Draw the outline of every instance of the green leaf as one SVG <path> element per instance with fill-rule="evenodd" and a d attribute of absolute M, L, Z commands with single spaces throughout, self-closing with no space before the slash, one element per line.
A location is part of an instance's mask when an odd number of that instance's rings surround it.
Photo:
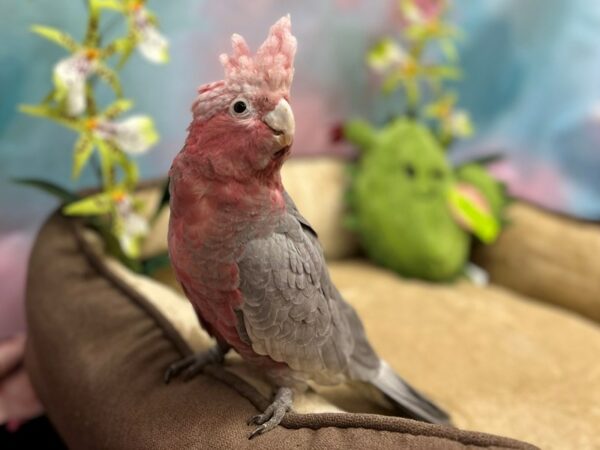
<path fill-rule="evenodd" d="M 115 183 L 113 165 L 114 167 L 114 155 L 115 151 L 113 147 L 105 141 L 101 139 L 96 139 L 95 142 L 98 148 L 99 153 L 100 157 L 100 165 L 104 189 L 111 189 Z"/>
<path fill-rule="evenodd" d="M 448 198 L 453 215 L 477 237 L 484 243 L 489 244 L 496 240 L 500 232 L 500 225 L 490 209 L 476 202 L 472 196 L 468 195 L 457 185 L 450 189 Z"/>
<path fill-rule="evenodd" d="M 74 40 L 69 34 L 57 29 L 50 27 L 39 25 L 35 25 L 31 27 L 31 31 L 36 34 L 64 48 L 73 53 L 80 49 L 81 45 Z"/>
<path fill-rule="evenodd" d="M 412 79 L 408 79 L 403 82 L 406 93 L 408 106 L 409 105 L 416 108 L 418 106 L 420 99 L 420 91 L 419 86 L 416 80 Z"/>
<path fill-rule="evenodd" d="M 92 153 L 94 146 L 93 140 L 91 136 L 87 133 L 81 135 L 75 144 L 73 158 L 74 158 L 72 172 L 72 178 L 75 179 L 79 178 L 81 171 L 89 159 Z"/>
<path fill-rule="evenodd" d="M 110 120 L 115 118 L 129 110 L 133 107 L 133 101 L 126 99 L 119 99 L 107 107 L 101 115 L 103 117 Z"/>
<path fill-rule="evenodd" d="M 119 60 L 117 64 L 117 70 L 120 70 L 126 63 L 130 57 L 134 50 L 137 42 L 137 38 L 135 32 L 130 32 L 127 37 L 120 40 L 118 44 L 117 52 L 121 54 L 121 58 Z"/>
<path fill-rule="evenodd" d="M 443 39 L 440 41 L 440 45 L 442 52 L 449 62 L 454 63 L 458 62 L 458 52 L 456 47 L 452 40 L 448 39 Z"/>
<path fill-rule="evenodd" d="M 128 157 L 123 151 L 117 149 L 113 149 L 113 160 L 119 164 L 123 171 L 125 178 L 125 183 L 126 187 L 133 189 L 135 186 L 139 178 L 139 171 L 137 165 L 132 161 Z"/>
<path fill-rule="evenodd" d="M 146 259 L 142 262 L 142 270 L 144 274 L 150 276 L 159 270 L 170 266 L 170 261 L 168 251 L 160 254 L 150 257 Z"/>
<path fill-rule="evenodd" d="M 67 190 L 61 186 L 44 180 L 27 178 L 17 178 L 12 180 L 14 183 L 30 187 L 34 187 L 54 196 L 61 200 L 65 202 L 73 202 L 79 198 L 76 194 Z"/>
<path fill-rule="evenodd" d="M 122 97 L 122 90 L 121 86 L 120 81 L 117 75 L 114 71 L 104 64 L 99 62 L 96 70 L 96 74 L 113 89 L 117 97 Z"/>
<path fill-rule="evenodd" d="M 396 70 L 389 75 L 385 78 L 382 84 L 382 90 L 384 94 L 388 95 L 395 91 L 405 76 L 401 70 Z"/>
<path fill-rule="evenodd" d="M 84 41 L 86 47 L 90 47 L 95 48 L 99 46 L 100 39 L 99 30 L 100 11 L 97 5 L 95 0 L 89 0 L 89 11 L 88 24 Z"/>
<path fill-rule="evenodd" d="M 411 41 L 421 41 L 427 39 L 427 32 L 426 28 L 419 24 L 410 24 L 404 32 L 406 38 Z"/>
<path fill-rule="evenodd" d="M 110 193 L 103 192 L 103 193 L 93 195 L 69 204 L 63 208 L 63 214 L 70 216 L 86 216 L 107 214 L 111 211 L 113 204 Z"/>
<path fill-rule="evenodd" d="M 113 55 L 118 53 L 122 53 L 126 47 L 129 38 L 125 37 L 116 39 L 109 44 L 103 49 L 99 52 L 102 59 L 106 59 Z"/>
<path fill-rule="evenodd" d="M 66 127 L 77 131 L 81 131 L 81 123 L 76 119 L 65 116 L 59 111 L 47 105 L 19 105 L 18 109 L 21 112 L 32 116 L 45 118 L 58 123 Z"/>
<path fill-rule="evenodd" d="M 425 75 L 432 77 L 437 78 L 452 80 L 457 80 L 461 78 L 462 72 L 457 68 L 453 66 L 446 66 L 443 65 L 439 66 L 434 66 L 426 67 L 424 70 Z"/>
<path fill-rule="evenodd" d="M 123 12 L 125 11 L 125 6 L 122 1 L 112 0 L 91 0 L 92 6 L 99 10 L 100 9 L 108 9 Z"/>
<path fill-rule="evenodd" d="M 159 23 L 158 18 L 156 14 L 147 9 L 146 8 L 147 19 L 149 23 L 158 28 L 159 27 Z"/>
<path fill-rule="evenodd" d="M 487 154 L 477 155 L 467 161 L 462 162 L 458 167 L 457 165 L 457 170 L 459 170 L 463 167 L 471 164 L 475 164 L 485 166 L 501 161 L 503 161 L 507 156 L 503 153 L 498 151 L 497 153 L 492 152 Z"/>
<path fill-rule="evenodd" d="M 85 89 L 86 91 L 86 95 L 87 109 L 88 115 L 92 117 L 97 115 L 97 103 L 95 98 L 94 87 L 92 83 L 86 83 Z"/>

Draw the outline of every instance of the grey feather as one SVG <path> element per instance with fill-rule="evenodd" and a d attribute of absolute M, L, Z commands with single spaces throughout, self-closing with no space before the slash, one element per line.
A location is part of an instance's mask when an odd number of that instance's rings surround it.
<path fill-rule="evenodd" d="M 386 395 L 404 415 L 414 419 L 425 421 L 432 423 L 445 424 L 451 423 L 448 414 L 435 405 L 398 376 L 393 370 L 385 361 L 381 360 L 380 368 L 376 377 L 369 381 L 376 387 Z"/>
<path fill-rule="evenodd" d="M 362 324 L 355 311 L 342 297 L 331 281 L 317 235 L 309 223 L 299 212 L 289 195 L 284 192 L 287 211 L 275 232 L 265 238 L 249 241 L 239 262 L 240 288 L 244 301 L 238 314 L 238 326 L 245 328 L 239 332 L 244 341 L 248 340 L 256 353 L 269 356 L 274 360 L 286 363 L 292 371 L 324 384 L 335 384 L 344 380 L 356 380 L 374 384 L 398 405 L 399 409 L 411 417 L 433 422 L 447 421 L 447 415 L 436 407 L 399 378 L 388 365 L 379 358 L 367 340 Z"/>

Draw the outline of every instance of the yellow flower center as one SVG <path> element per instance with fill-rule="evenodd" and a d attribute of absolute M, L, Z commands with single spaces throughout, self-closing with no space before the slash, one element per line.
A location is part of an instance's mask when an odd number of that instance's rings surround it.
<path fill-rule="evenodd" d="M 85 125 L 88 130 L 93 130 L 97 128 L 98 124 L 98 120 L 95 118 L 89 118 L 88 120 L 87 118 Z"/>
<path fill-rule="evenodd" d="M 131 11 L 137 11 L 143 7 L 143 2 L 138 0 L 134 0 L 136 1 L 131 2 L 129 7 Z"/>
<path fill-rule="evenodd" d="M 436 20 L 431 20 L 433 21 L 429 22 L 427 26 L 429 33 L 434 34 L 436 34 L 439 30 L 440 26 L 438 21 Z"/>
<path fill-rule="evenodd" d="M 449 104 L 443 104 L 439 106 L 438 114 L 439 112 L 440 117 L 445 118 L 447 118 L 451 113 L 452 108 L 451 107 Z"/>
<path fill-rule="evenodd" d="M 91 61 L 92 60 L 98 59 L 99 55 L 99 50 L 95 48 L 89 48 L 85 50 L 85 57 L 89 60 Z"/>
<path fill-rule="evenodd" d="M 404 64 L 403 69 L 405 73 L 408 77 L 413 77 L 416 75 L 417 71 L 417 65 L 415 61 L 411 59 L 408 59 Z"/>
<path fill-rule="evenodd" d="M 114 191 L 112 194 L 113 199 L 118 203 L 122 202 L 125 198 L 125 193 L 122 191 Z"/>

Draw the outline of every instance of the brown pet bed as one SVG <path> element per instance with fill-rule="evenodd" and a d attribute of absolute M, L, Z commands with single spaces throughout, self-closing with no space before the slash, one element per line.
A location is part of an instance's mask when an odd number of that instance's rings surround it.
<path fill-rule="evenodd" d="M 234 358 L 228 364 L 235 373 L 216 366 L 187 383 L 177 381 L 167 386 L 162 383 L 162 374 L 169 363 L 203 345 L 204 340 L 181 305 L 148 298 L 143 292 L 148 290 L 147 282 L 124 271 L 113 262 L 102 258 L 76 222 L 55 214 L 41 230 L 31 258 L 27 300 L 29 331 L 27 362 L 34 384 L 47 410 L 48 415 L 69 447 L 74 449 L 249 448 L 341 448 L 456 449 L 472 448 L 501 449 L 530 449 L 535 447 L 512 439 L 428 424 L 382 415 L 358 413 L 289 413 L 277 429 L 252 441 L 246 439 L 250 430 L 245 421 L 269 404 L 265 394 L 244 379 L 253 379 Z M 305 402 L 304 408 L 327 411 L 337 410 L 324 398 L 335 399 L 335 391 Z M 173 296 L 174 292 L 153 282 L 155 293 Z"/>

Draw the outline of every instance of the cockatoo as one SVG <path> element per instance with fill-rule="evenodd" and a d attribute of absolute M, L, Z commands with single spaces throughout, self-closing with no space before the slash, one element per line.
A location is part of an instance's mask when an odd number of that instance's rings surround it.
<path fill-rule="evenodd" d="M 273 25 L 266 40 L 253 56 L 242 36 L 232 35 L 233 54 L 219 57 L 226 73 L 224 80 L 202 85 L 192 107 L 193 117 L 184 147 L 174 160 L 170 172 L 171 212 L 168 237 L 170 259 L 176 276 L 197 314 L 201 324 L 217 341 L 213 348 L 173 363 L 164 374 L 166 382 L 181 373 L 187 379 L 199 373 L 206 364 L 223 362 L 225 354 L 233 348 L 246 362 L 259 368 L 277 388 L 273 402 L 265 411 L 249 420 L 258 427 L 250 434 L 250 438 L 275 428 L 292 406 L 294 393 L 306 389 L 308 381 L 329 385 L 350 381 L 364 382 L 376 386 L 408 417 L 435 423 L 446 423 L 448 416 L 397 376 L 389 365 L 378 356 L 369 343 L 358 315 L 344 300 L 330 279 L 316 232 L 298 210 L 282 185 L 280 170 L 290 151 L 296 125 L 290 104 L 290 88 L 294 72 L 293 62 L 297 46 L 288 15 Z"/>

